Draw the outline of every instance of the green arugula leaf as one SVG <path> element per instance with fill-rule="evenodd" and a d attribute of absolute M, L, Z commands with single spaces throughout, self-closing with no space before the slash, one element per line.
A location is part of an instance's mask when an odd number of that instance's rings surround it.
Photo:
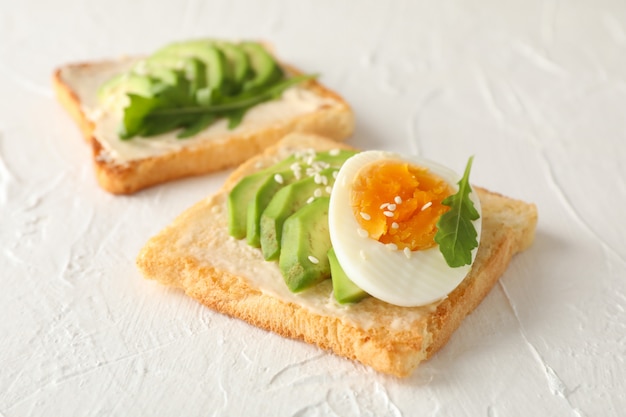
<path fill-rule="evenodd" d="M 460 267 L 466 265 L 471 264 L 472 258 L 471 251 L 478 246 L 477 233 L 472 221 L 477 220 L 480 216 L 469 196 L 471 189 L 469 182 L 469 176 L 473 160 L 471 156 L 467 163 L 464 174 L 460 181 L 458 182 L 459 188 L 458 192 L 448 197 L 442 201 L 442 204 L 450 207 L 450 210 L 443 214 L 440 218 L 437 224 L 438 230 L 434 239 L 439 245 L 441 251 L 447 263 L 451 267 Z"/>
<path fill-rule="evenodd" d="M 253 92 L 250 91 L 235 97 L 222 97 L 219 104 L 198 105 L 194 102 L 181 104 L 180 85 L 163 88 L 155 98 L 149 99 L 139 96 L 132 97 L 130 106 L 125 109 L 124 127 L 122 131 L 126 132 L 124 139 L 128 139 L 135 135 L 152 136 L 180 128 L 184 130 L 177 135 L 180 140 L 193 136 L 221 117 L 228 118 L 228 128 L 233 129 L 239 125 L 248 110 L 256 105 L 279 97 L 287 88 L 317 76 L 315 75 L 302 75 L 287 79 L 261 90 Z M 133 117 L 126 119 L 127 113 Z M 127 120 L 132 123 L 127 125 Z"/>
<path fill-rule="evenodd" d="M 184 129 L 176 137 L 183 139 L 194 135 L 221 117 L 225 117 L 229 120 L 228 129 L 233 129 L 240 124 L 246 112 L 257 104 L 277 98 L 288 88 L 304 81 L 315 78 L 317 75 L 302 75 L 283 80 L 270 86 L 243 93 L 237 96 L 222 96 L 218 92 L 201 89 L 190 96 L 189 81 L 183 78 L 174 85 L 161 85 L 157 94 L 153 97 L 149 98 L 133 94 L 128 94 L 130 101 L 128 106 L 124 110 L 124 117 L 120 132 L 120 138 L 127 140 L 137 135 L 148 137 L 180 128 Z"/>
<path fill-rule="evenodd" d="M 194 117 L 192 122 L 184 127 L 184 130 L 180 132 L 177 136 L 178 139 L 183 139 L 194 136 L 199 132 L 203 130 L 211 124 L 216 120 L 217 116 L 212 114 L 201 115 L 199 119 Z"/>
<path fill-rule="evenodd" d="M 244 109 L 237 110 L 233 110 L 225 114 L 225 116 L 228 120 L 228 128 L 232 130 L 233 129 L 240 125 L 242 121 L 245 114 L 249 108 L 242 108 Z"/>

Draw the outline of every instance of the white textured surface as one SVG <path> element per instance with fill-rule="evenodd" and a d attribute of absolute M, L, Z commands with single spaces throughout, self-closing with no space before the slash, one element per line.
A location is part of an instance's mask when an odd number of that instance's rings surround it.
<path fill-rule="evenodd" d="M 445 1 L 441 2 L 231 1 L 16 1 L 0 0 L 0 416 L 99 415 L 453 416 L 480 415 L 622 416 L 626 409 L 626 220 L 626 3 L 619 1 Z M 353 105 L 359 123 L 351 144 L 419 154 L 461 169 L 469 155 L 474 154 L 473 183 L 538 204 L 540 219 L 535 246 L 515 260 L 497 286 L 455 334 L 448 345 L 407 380 L 395 380 L 295 341 L 287 340 L 211 312 L 181 294 L 140 278 L 133 259 L 143 243 L 185 208 L 217 188 L 227 173 L 160 186 L 132 197 L 112 197 L 96 187 L 87 150 L 78 131 L 54 99 L 49 80 L 54 67 L 66 62 L 148 52 L 170 41 L 206 35 L 228 37 L 259 37 L 272 41 L 283 58 L 307 70 L 322 72 L 322 80 L 343 94 Z"/>

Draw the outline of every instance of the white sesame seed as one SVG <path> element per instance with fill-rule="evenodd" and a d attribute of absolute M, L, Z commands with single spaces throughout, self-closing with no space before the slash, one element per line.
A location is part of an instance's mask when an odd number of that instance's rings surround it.
<path fill-rule="evenodd" d="M 389 243 L 385 245 L 388 250 L 394 251 L 398 250 L 398 248 L 396 244 L 392 243 Z"/>
<path fill-rule="evenodd" d="M 317 172 L 314 176 L 314 180 L 315 184 L 321 184 L 322 182 L 322 176 L 318 173 Z"/>
<path fill-rule="evenodd" d="M 397 206 L 395 205 L 397 204 L 389 204 L 387 207 L 388 210 L 391 211 L 395 211 Z"/>
<path fill-rule="evenodd" d="M 334 179 L 336 179 L 338 174 L 338 171 L 333 171 L 332 175 Z"/>
<path fill-rule="evenodd" d="M 384 209 L 388 207 L 389 205 L 389 203 L 385 203 L 381 204 L 379 208 L 382 209 Z"/>
<path fill-rule="evenodd" d="M 411 257 L 411 250 L 407 247 L 405 247 L 403 251 L 404 254 L 407 259 L 410 259 Z"/>
<path fill-rule="evenodd" d="M 394 201 L 396 204 L 400 204 L 404 201 L 402 199 L 399 195 L 394 198 Z"/>
<path fill-rule="evenodd" d="M 384 211 L 383 214 L 387 217 L 393 217 L 394 215 L 395 214 L 391 211 Z"/>
<path fill-rule="evenodd" d="M 319 260 L 315 257 L 311 255 L 309 255 L 308 258 L 309 261 L 314 264 L 318 264 L 319 262 Z"/>
<path fill-rule="evenodd" d="M 368 258 L 366 254 L 363 250 L 360 250 L 359 255 L 360 253 L 360 257 L 364 260 L 367 260 Z"/>
<path fill-rule="evenodd" d="M 284 183 L 284 179 L 283 179 L 282 175 L 278 174 L 275 174 L 274 179 L 277 183 L 282 184 Z"/>
<path fill-rule="evenodd" d="M 357 234 L 361 237 L 365 238 L 369 236 L 369 234 L 365 229 L 359 228 L 357 230 Z"/>
<path fill-rule="evenodd" d="M 315 199 L 315 197 L 311 196 L 311 197 L 307 199 L 306 203 L 308 204 L 312 203 Z"/>
<path fill-rule="evenodd" d="M 327 186 L 325 189 L 328 194 L 331 194 L 332 192 L 332 186 Z"/>
<path fill-rule="evenodd" d="M 427 209 L 431 206 L 432 206 L 432 202 L 427 202 L 429 203 L 424 204 L 421 209 L 421 211 L 423 211 Z"/>
<path fill-rule="evenodd" d="M 339 155 L 340 151 L 339 149 L 333 149 L 329 151 L 329 155 L 334 156 L 335 156 Z"/>
<path fill-rule="evenodd" d="M 317 188 L 314 192 L 313 195 L 318 198 L 322 196 L 322 192 L 323 193 L 321 188 Z"/>
<path fill-rule="evenodd" d="M 371 220 L 371 216 L 368 214 L 364 212 L 361 212 L 359 213 L 361 217 L 365 220 Z"/>
<path fill-rule="evenodd" d="M 397 229 L 399 228 L 399 224 L 397 222 L 393 222 L 391 225 L 392 229 Z"/>
<path fill-rule="evenodd" d="M 323 185 L 328 185 L 328 178 L 325 176 L 321 176 L 321 180 Z"/>

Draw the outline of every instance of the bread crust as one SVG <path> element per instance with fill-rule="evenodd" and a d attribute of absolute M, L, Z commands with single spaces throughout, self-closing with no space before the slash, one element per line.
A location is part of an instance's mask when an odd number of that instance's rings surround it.
<path fill-rule="evenodd" d="M 503 272 L 514 254 L 525 249 L 532 243 L 537 220 L 537 212 L 534 205 L 511 199 L 481 188 L 474 188 L 480 198 L 483 212 L 481 242 L 472 270 L 459 286 L 444 300 L 426 309 L 399 307 L 371 298 L 346 309 L 347 313 L 337 314 L 321 313 L 296 300 L 287 300 L 258 287 L 241 273 L 226 270 L 220 266 L 220 254 L 211 252 L 210 248 L 225 246 L 235 240 L 224 232 L 225 224 L 217 221 L 217 213 L 224 208 L 227 193 L 240 178 L 274 162 L 298 148 L 313 148 L 320 151 L 345 146 L 314 135 L 292 134 L 274 146 L 240 166 L 213 197 L 201 201 L 183 213 L 169 226 L 148 241 L 137 258 L 138 267 L 146 277 L 183 290 L 190 296 L 212 309 L 289 338 L 302 340 L 344 357 L 358 361 L 381 372 L 402 377 L 409 375 L 420 362 L 430 357 L 445 344 L 462 321 L 486 296 Z M 329 297 L 330 284 L 323 283 L 310 290 L 313 297 Z M 365 314 L 375 318 L 367 327 L 359 323 Z M 243 254 L 234 250 L 227 255 L 235 259 Z M 400 327 L 393 325 L 399 318 L 407 322 Z M 260 256 L 253 261 L 258 266 L 265 262 Z"/>
<path fill-rule="evenodd" d="M 108 65 L 111 61 L 93 62 L 69 64 L 56 69 L 53 74 L 52 83 L 58 100 L 78 126 L 84 138 L 91 146 L 95 175 L 101 187 L 114 194 L 131 194 L 150 186 L 186 177 L 200 175 L 235 166 L 257 154 L 291 132 L 303 132 L 316 134 L 340 141 L 350 136 L 354 129 L 354 118 L 352 110 L 346 101 L 336 93 L 315 80 L 310 80 L 303 84 L 309 90 L 321 97 L 334 99 L 333 105 L 326 105 L 313 112 L 304 114 L 257 130 L 229 136 L 225 140 L 213 141 L 205 141 L 192 147 L 187 147 L 161 155 L 132 161 L 123 164 L 119 164 L 100 157 L 103 147 L 93 134 L 95 126 L 85 113 L 79 97 L 71 83 L 63 79 L 63 70 L 69 68 L 75 71 L 92 70 L 99 65 Z M 301 74 L 299 70 L 286 64 L 282 65 L 290 74 Z"/>

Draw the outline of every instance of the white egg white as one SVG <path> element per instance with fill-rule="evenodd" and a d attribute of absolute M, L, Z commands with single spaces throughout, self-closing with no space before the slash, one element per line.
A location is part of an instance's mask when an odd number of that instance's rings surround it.
<path fill-rule="evenodd" d="M 364 235 L 363 231 L 354 216 L 350 201 L 352 186 L 359 170 L 370 163 L 392 160 L 403 161 L 415 166 L 425 167 L 448 183 L 456 193 L 461 176 L 445 166 L 414 156 L 405 156 L 385 151 L 364 151 L 352 157 L 345 162 L 339 172 L 331 194 L 329 210 L 329 225 L 331 242 L 339 262 L 349 278 L 358 286 L 372 296 L 388 303 L 400 306 L 421 306 L 435 302 L 445 297 L 460 284 L 471 268 L 471 265 L 455 268 L 449 267 L 441 253 L 438 245 L 430 249 L 418 251 L 409 251 L 395 250 L 386 245 Z M 473 223 L 480 239 L 482 214 L 478 196 L 473 190 L 469 196 L 481 217 Z M 475 258 L 477 247 L 472 253 L 472 263 Z"/>

